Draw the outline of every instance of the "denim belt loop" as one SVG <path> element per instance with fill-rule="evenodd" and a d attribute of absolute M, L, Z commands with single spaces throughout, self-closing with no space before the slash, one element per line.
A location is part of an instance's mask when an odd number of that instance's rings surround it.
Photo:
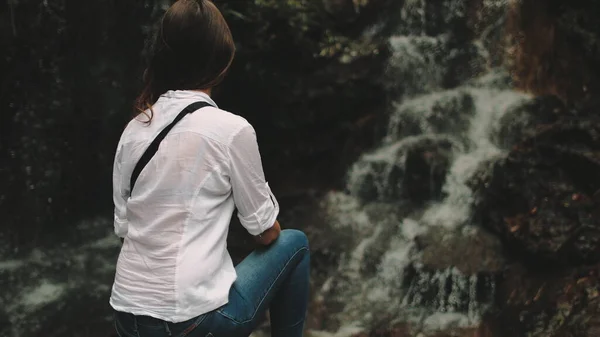
<path fill-rule="evenodd" d="M 132 313 L 133 319 L 133 323 L 134 333 L 139 337 L 139 333 L 137 319 L 136 315 L 133 315 Z"/>
<path fill-rule="evenodd" d="M 168 336 L 172 336 L 172 334 L 169 327 L 168 322 L 164 321 L 164 323 L 165 329 L 168 335 Z"/>

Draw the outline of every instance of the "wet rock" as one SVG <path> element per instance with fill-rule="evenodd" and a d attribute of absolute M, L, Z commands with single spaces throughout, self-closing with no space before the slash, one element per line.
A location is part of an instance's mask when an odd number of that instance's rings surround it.
<path fill-rule="evenodd" d="M 600 332 L 598 291 L 600 287 L 598 276 L 600 223 L 598 211 L 599 167 L 598 75 L 598 65 L 600 25 L 593 17 L 598 10 L 598 1 L 510 1 L 507 20 L 508 36 L 513 43 L 507 55 L 516 86 L 537 96 L 550 95 L 561 98 L 538 97 L 525 111 L 513 111 L 502 123 L 500 138 L 511 151 L 506 159 L 491 165 L 492 170 L 476 178 L 475 189 L 480 197 L 477 214 L 480 221 L 501 236 L 516 262 L 506 270 L 498 289 L 500 310 L 498 331 L 502 336 L 555 337 L 596 337 Z"/>
<path fill-rule="evenodd" d="M 497 330 L 500 336 L 563 337 L 589 337 L 596 336 L 600 330 L 599 310 L 600 306 L 600 280 L 598 276 L 599 269 L 598 265 L 573 269 L 566 271 L 557 271 L 541 274 L 519 264 L 516 264 L 506 270 L 503 276 L 503 280 L 498 286 L 499 308 L 496 318 L 499 323 Z"/>
<path fill-rule="evenodd" d="M 329 13 L 336 19 L 347 24 L 354 22 L 362 18 L 368 14 L 371 14 L 374 9 L 380 8 L 390 3 L 390 0 L 323 0 L 325 10 Z"/>
<path fill-rule="evenodd" d="M 451 230 L 443 228 L 438 228 L 427 232 L 417 237 L 418 250 L 421 255 L 420 261 L 426 269 L 433 270 L 442 270 L 454 267 L 463 274 L 468 275 L 480 273 L 487 273 L 492 274 L 501 272 L 506 263 L 503 248 L 499 239 L 485 230 L 475 227 L 469 227 L 457 230 Z"/>
<path fill-rule="evenodd" d="M 551 96 L 544 96 L 535 98 L 521 105 L 511 108 L 499 121 L 496 132 L 494 134 L 494 139 L 495 143 L 500 145 L 507 149 L 509 149 L 524 139 L 528 137 L 534 136 L 540 127 L 554 123 L 566 116 L 576 117 L 576 112 L 568 109 L 558 98 Z"/>
<path fill-rule="evenodd" d="M 379 150 L 375 153 L 366 155 L 354 165 L 350 174 L 348 185 L 349 190 L 364 201 L 388 201 L 406 199 L 417 203 L 421 203 L 430 200 L 439 199 L 442 195 L 442 188 L 452 155 L 452 149 L 454 145 L 451 141 L 443 137 L 417 137 Z"/>
<path fill-rule="evenodd" d="M 471 183 L 477 193 L 476 220 L 499 235 L 513 251 L 523 253 L 525 260 L 535 267 L 556 267 L 557 263 L 563 265 L 576 265 L 600 262 L 600 200 L 597 195 L 600 188 L 600 123 L 595 119 L 566 119 L 553 124 L 538 127 L 535 134 L 514 146 L 507 158 L 494 164 L 488 173 L 480 174 Z"/>
<path fill-rule="evenodd" d="M 450 145 L 446 143 L 441 146 L 433 148 L 425 144 L 408 150 L 406 154 L 405 167 L 405 175 L 402 184 L 402 189 L 409 199 L 418 203 L 438 199 L 442 196 L 442 187 L 445 181 L 446 174 L 449 166 L 449 160 L 451 156 Z"/>
<path fill-rule="evenodd" d="M 508 65 L 512 68 L 513 78 L 518 88 L 539 95 L 554 95 L 571 104 L 580 107 L 599 106 L 600 102 L 597 94 L 600 90 L 600 62 L 600 22 L 595 18 L 600 9 L 599 3 L 593 1 L 576 0 L 572 1 L 546 1 L 542 2 L 516 1 L 510 2 L 507 19 L 507 38 L 511 41 Z"/>

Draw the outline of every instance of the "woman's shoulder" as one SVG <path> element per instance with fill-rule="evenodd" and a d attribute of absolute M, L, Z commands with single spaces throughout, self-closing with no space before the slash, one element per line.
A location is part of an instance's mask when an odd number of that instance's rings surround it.
<path fill-rule="evenodd" d="M 191 125 L 197 132 L 208 133 L 214 138 L 218 138 L 218 140 L 225 144 L 229 144 L 235 135 L 246 129 L 253 129 L 253 128 L 249 121 L 243 117 L 234 113 L 215 107 L 207 107 L 196 112 L 190 117 Z"/>
<path fill-rule="evenodd" d="M 216 107 L 205 107 L 206 113 L 204 114 L 199 114 L 196 116 L 201 116 L 213 121 L 214 123 L 223 124 L 232 127 L 245 127 L 251 124 L 243 117 L 239 115 L 229 111 Z M 203 109 L 198 111 L 205 110 Z"/>

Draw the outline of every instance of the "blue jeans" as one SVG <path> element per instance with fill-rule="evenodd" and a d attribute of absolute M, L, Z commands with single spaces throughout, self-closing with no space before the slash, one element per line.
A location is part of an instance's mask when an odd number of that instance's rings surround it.
<path fill-rule="evenodd" d="M 237 279 L 231 287 L 227 304 L 213 311 L 180 323 L 173 323 L 147 316 L 137 316 L 127 313 L 115 312 L 115 328 L 120 337 L 247 337 L 260 321 L 263 313 L 270 309 L 271 337 L 302 337 L 309 295 L 309 282 L 310 260 L 307 237 L 303 232 L 296 230 L 283 230 L 277 240 L 269 246 L 258 249 L 253 252 L 236 267 Z"/>

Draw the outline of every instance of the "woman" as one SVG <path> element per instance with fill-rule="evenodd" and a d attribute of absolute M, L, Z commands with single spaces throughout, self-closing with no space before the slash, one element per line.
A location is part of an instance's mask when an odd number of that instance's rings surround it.
<path fill-rule="evenodd" d="M 307 238 L 301 231 L 281 230 L 277 219 L 279 207 L 265 180 L 254 129 L 245 119 L 219 109 L 210 97 L 212 89 L 222 81 L 234 57 L 235 48 L 229 28 L 219 10 L 208 0 L 178 0 L 164 15 L 152 49 L 150 61 L 144 76 L 145 86 L 136 103 L 140 114 L 128 124 L 121 137 L 115 158 L 113 179 L 115 212 L 115 233 L 125 239 L 119 257 L 110 303 L 115 310 L 115 328 L 121 337 L 199 336 L 248 336 L 266 310 L 270 311 L 272 336 L 302 336 L 309 289 L 309 255 Z M 229 223 L 234 207 L 242 224 L 264 247 L 255 251 L 235 268 L 225 246 Z M 174 125 L 174 119 L 191 104 L 206 106 L 186 114 Z M 167 130 L 156 151 L 147 157 L 162 130 Z"/>

